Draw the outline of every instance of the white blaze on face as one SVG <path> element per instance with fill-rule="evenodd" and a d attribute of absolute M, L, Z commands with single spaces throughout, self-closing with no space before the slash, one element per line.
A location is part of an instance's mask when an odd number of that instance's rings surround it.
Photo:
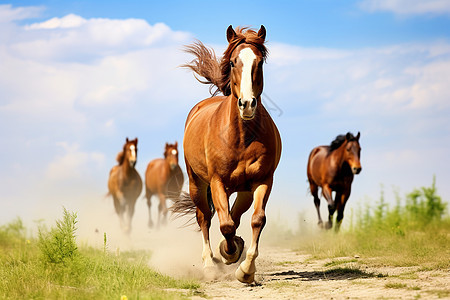
<path fill-rule="evenodd" d="M 173 154 L 171 155 L 177 155 L 177 151 L 178 150 L 172 149 L 171 153 Z"/>
<path fill-rule="evenodd" d="M 254 97 L 253 93 L 252 80 L 252 68 L 253 64 L 256 59 L 256 56 L 252 49 L 248 48 L 244 48 L 244 49 L 240 51 L 239 56 L 243 64 L 241 80 L 240 89 L 240 96 L 243 101 L 251 101 Z"/>
<path fill-rule="evenodd" d="M 131 144 L 130 149 L 131 154 L 130 159 L 132 161 L 136 161 L 136 148 L 133 144 L 132 146 Z"/>

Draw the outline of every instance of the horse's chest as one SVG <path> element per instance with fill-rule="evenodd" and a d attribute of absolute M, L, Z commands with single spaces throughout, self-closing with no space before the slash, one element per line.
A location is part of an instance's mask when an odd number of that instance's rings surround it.
<path fill-rule="evenodd" d="M 268 172 L 267 171 L 268 162 L 265 154 L 260 155 L 249 155 L 243 159 L 242 158 L 235 161 L 231 166 L 230 170 L 228 170 L 228 176 L 223 176 L 228 179 L 230 186 L 249 188 L 252 183 L 266 177 Z"/>

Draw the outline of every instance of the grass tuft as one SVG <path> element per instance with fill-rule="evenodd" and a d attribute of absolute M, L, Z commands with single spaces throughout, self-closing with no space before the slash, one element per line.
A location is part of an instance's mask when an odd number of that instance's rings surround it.
<path fill-rule="evenodd" d="M 149 268 L 147 263 L 151 253 L 144 251 L 134 251 L 122 252 L 119 256 L 109 253 L 106 246 L 106 235 L 104 235 L 104 249 L 96 249 L 84 246 L 79 248 L 76 243 L 76 214 L 64 210 L 63 219 L 56 221 L 56 226 L 48 231 L 40 228 L 38 238 L 27 238 L 21 221 L 17 220 L 9 224 L 0 227 L 0 299 L 131 299 L 184 299 L 194 294 L 200 286 L 197 282 L 190 280 L 178 280 L 164 275 Z"/>

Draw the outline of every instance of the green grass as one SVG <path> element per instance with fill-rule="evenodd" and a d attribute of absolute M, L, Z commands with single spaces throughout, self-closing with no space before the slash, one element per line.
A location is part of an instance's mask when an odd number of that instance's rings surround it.
<path fill-rule="evenodd" d="M 298 232 L 286 231 L 271 236 L 289 237 L 288 245 L 299 253 L 312 254 L 311 259 L 332 259 L 329 266 L 350 262 L 373 267 L 386 266 L 404 267 L 413 266 L 419 266 L 423 269 L 436 270 L 446 270 L 450 268 L 450 227 L 450 218 L 447 212 L 447 204 L 437 195 L 437 191 L 434 179 L 431 186 L 415 189 L 403 198 L 397 195 L 397 203 L 393 205 L 385 204 L 383 191 L 381 192 L 380 199 L 375 203 L 348 215 L 344 220 L 348 226 L 336 234 L 333 230 L 320 232 L 306 228 L 299 228 Z M 286 243 L 286 237 L 275 242 L 281 244 Z M 358 257 L 357 261 L 352 259 Z"/>
<path fill-rule="evenodd" d="M 385 284 L 386 289 L 387 288 L 398 289 L 402 289 L 407 287 L 407 285 L 402 283 L 389 283 Z"/>
<path fill-rule="evenodd" d="M 159 273 L 151 269 L 147 265 L 149 253 L 144 251 L 132 252 L 124 252 L 117 256 L 111 254 L 106 251 L 106 238 L 104 249 L 96 249 L 85 246 L 78 247 L 75 240 L 76 220 L 76 215 L 64 210 L 64 218 L 56 223 L 56 227 L 48 231 L 40 227 L 38 238 L 27 237 L 25 228 L 19 219 L 9 224 L 0 227 L 0 299 L 121 299 L 122 295 L 129 299 L 182 299 L 194 294 L 199 287 L 197 282 L 186 280 L 177 280 Z"/>

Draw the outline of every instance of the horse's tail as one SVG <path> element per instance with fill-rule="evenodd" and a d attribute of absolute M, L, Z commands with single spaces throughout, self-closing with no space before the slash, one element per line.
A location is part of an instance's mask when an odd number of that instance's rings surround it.
<path fill-rule="evenodd" d="M 222 90 L 221 78 L 222 76 L 220 67 L 220 63 L 215 54 L 214 50 L 208 48 L 201 42 L 197 40 L 197 41 L 190 45 L 185 46 L 184 51 L 197 57 L 189 63 L 181 65 L 181 67 L 188 68 L 194 72 L 194 76 L 200 83 L 205 84 L 209 84 L 210 88 L 209 90 L 211 95 L 214 96 L 223 91 Z M 199 79 L 195 74 L 199 75 L 199 76 L 204 78 L 204 80 Z"/>
<path fill-rule="evenodd" d="M 195 223 L 194 219 L 196 216 L 196 205 L 187 192 L 182 192 L 179 197 L 175 199 L 173 204 L 169 210 L 171 211 L 174 218 L 178 218 L 186 216 L 194 215 L 183 225 L 187 226 Z M 211 211 L 212 217 L 215 212 L 215 208 L 212 200 L 211 191 L 210 187 L 208 185 L 207 192 L 207 198 L 209 207 Z"/>

